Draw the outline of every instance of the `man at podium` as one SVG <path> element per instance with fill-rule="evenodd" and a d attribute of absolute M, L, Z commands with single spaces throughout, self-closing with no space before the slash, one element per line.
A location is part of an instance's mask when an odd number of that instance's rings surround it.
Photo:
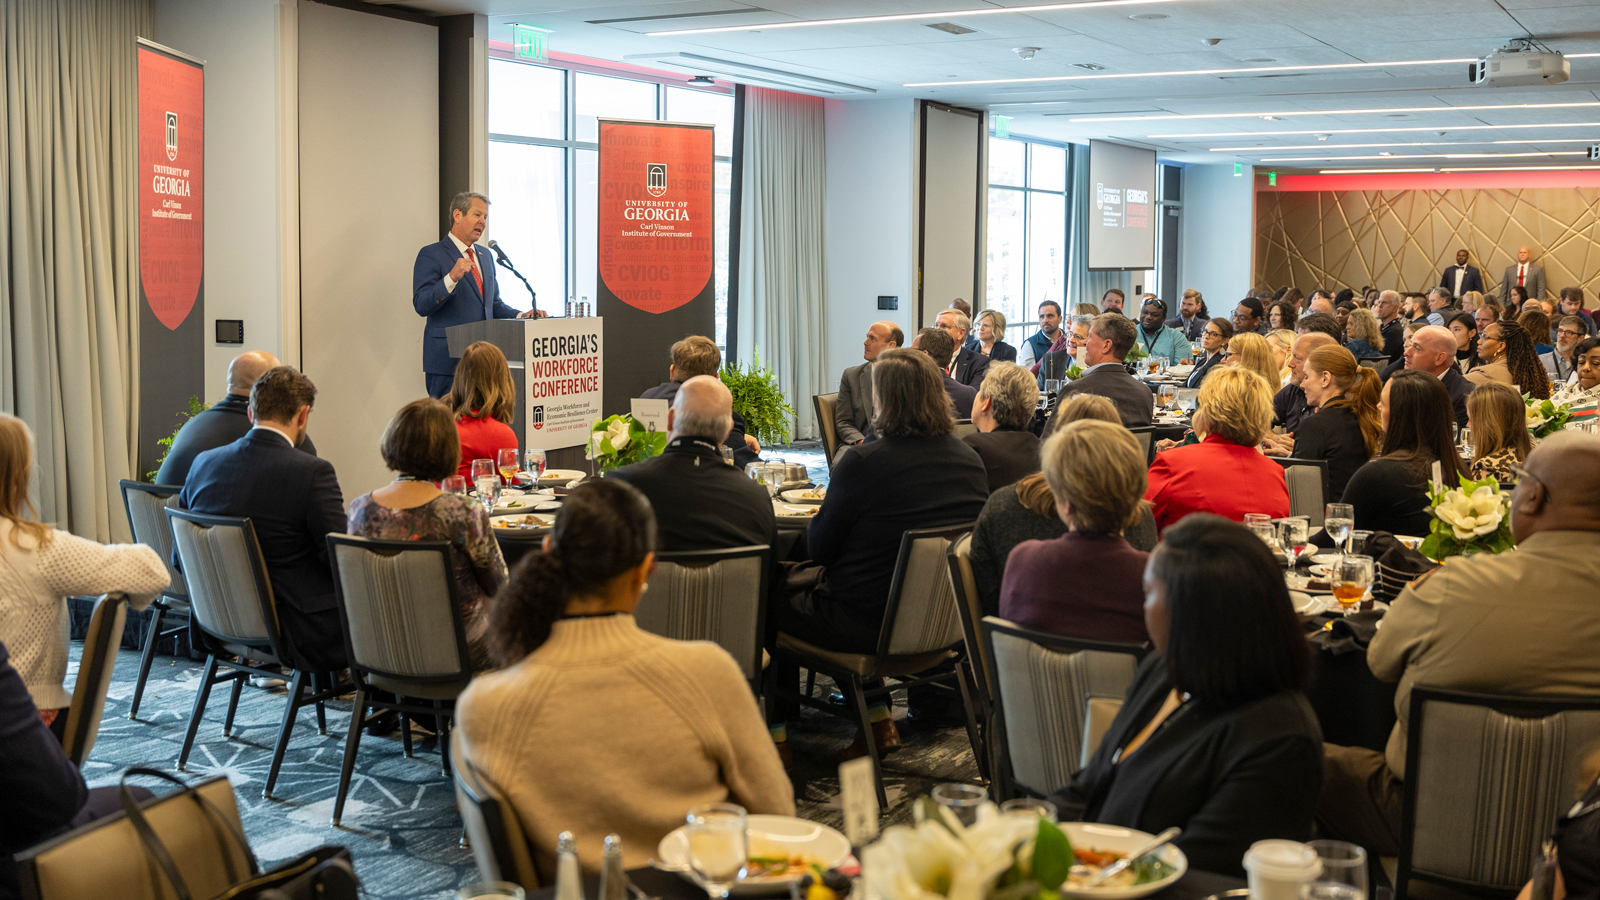
<path fill-rule="evenodd" d="M 423 350 L 423 365 L 428 395 L 437 399 L 450 391 L 456 362 L 448 352 L 446 327 L 473 321 L 541 316 L 535 308 L 521 313 L 501 300 L 492 257 L 488 251 L 475 245 L 486 228 L 488 199 L 481 193 L 461 192 L 450 203 L 451 227 L 444 240 L 420 248 L 414 267 L 413 304 L 417 314 L 426 317 Z"/>

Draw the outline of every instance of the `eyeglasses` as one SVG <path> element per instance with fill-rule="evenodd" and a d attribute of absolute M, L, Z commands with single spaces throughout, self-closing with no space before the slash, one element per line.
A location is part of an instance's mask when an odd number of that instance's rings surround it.
<path fill-rule="evenodd" d="M 1530 472 L 1523 466 L 1513 466 L 1511 470 L 1512 473 L 1520 484 L 1521 480 L 1526 478 L 1539 485 L 1544 486 L 1543 482 L 1536 476 Z"/>
<path fill-rule="evenodd" d="M 1581 338 L 1586 336 L 1586 332 L 1562 328 L 1557 332 L 1561 335 L 1576 338 Z"/>

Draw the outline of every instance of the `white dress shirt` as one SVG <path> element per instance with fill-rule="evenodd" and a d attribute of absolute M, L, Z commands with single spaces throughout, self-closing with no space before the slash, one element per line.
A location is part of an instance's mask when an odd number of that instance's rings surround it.
<path fill-rule="evenodd" d="M 296 446 L 294 441 L 288 433 L 274 426 L 263 423 L 256 423 L 251 430 L 262 430 L 274 433 L 281 437 L 292 447 Z"/>
<path fill-rule="evenodd" d="M 452 232 L 447 234 L 450 241 L 455 245 L 460 257 L 466 258 L 469 246 L 457 238 Z M 447 273 L 442 280 L 449 294 L 453 292 L 456 282 Z M 474 247 L 471 260 L 476 269 L 479 265 L 480 261 Z"/>

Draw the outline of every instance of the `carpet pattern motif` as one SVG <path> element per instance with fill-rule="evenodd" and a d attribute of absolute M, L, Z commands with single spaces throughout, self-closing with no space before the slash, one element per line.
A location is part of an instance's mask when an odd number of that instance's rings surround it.
<path fill-rule="evenodd" d="M 478 879 L 470 850 L 460 847 L 461 827 L 450 779 L 442 772 L 439 753 L 431 734 L 414 742 L 414 759 L 404 757 L 399 738 L 363 737 L 340 829 L 330 822 L 352 705 L 348 697 L 327 705 L 328 734 L 318 735 L 314 710 L 301 709 L 274 792 L 277 800 L 261 798 L 284 705 L 285 691 L 244 687 L 231 739 L 221 733 L 228 695 L 225 685 L 214 688 L 185 773 L 175 770 L 202 666 L 187 659 L 157 656 L 136 722 L 127 719 L 140 657 L 125 649 L 119 655 L 99 736 L 83 772 L 91 787 L 115 785 L 126 767 L 154 767 L 192 779 L 225 774 L 234 786 L 247 836 L 263 868 L 325 843 L 348 845 L 370 899 L 451 898 L 457 888 Z M 887 759 L 884 769 L 890 804 L 884 823 L 910 821 L 910 800 L 944 781 L 972 782 L 978 776 L 963 728 L 924 729 L 900 719 L 905 748 Z M 855 730 L 848 722 L 808 710 L 790 733 L 796 760 L 796 800 L 800 816 L 840 828 L 842 822 L 834 757 L 850 740 Z M 69 680 L 75 677 L 80 645 L 74 642 Z M 819 677 L 818 694 L 832 687 Z"/>

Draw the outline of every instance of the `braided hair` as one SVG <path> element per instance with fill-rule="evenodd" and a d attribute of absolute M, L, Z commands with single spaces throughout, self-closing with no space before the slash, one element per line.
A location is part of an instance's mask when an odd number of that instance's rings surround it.
<path fill-rule="evenodd" d="M 1547 399 L 1550 395 L 1550 381 L 1549 376 L 1538 356 L 1532 339 L 1527 330 L 1517 322 L 1503 321 L 1499 323 L 1505 348 L 1505 360 L 1514 386 L 1522 393 L 1537 399 Z"/>

